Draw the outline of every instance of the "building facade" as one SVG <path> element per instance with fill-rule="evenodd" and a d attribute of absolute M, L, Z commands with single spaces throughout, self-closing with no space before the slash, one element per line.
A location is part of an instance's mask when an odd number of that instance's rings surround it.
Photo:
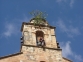
<path fill-rule="evenodd" d="M 68 59 L 63 57 L 62 54 L 62 50 L 59 45 L 59 44 L 56 40 L 56 36 L 55 31 L 56 27 L 50 26 L 46 20 L 42 19 L 43 22 L 39 25 L 39 24 L 34 25 L 34 18 L 29 21 L 31 22 L 26 23 L 28 22 L 23 22 L 21 28 L 22 35 L 21 40 L 21 45 L 20 52 L 13 54 L 11 54 L 7 56 L 0 57 L 0 62 L 72 62 L 72 61 Z"/>

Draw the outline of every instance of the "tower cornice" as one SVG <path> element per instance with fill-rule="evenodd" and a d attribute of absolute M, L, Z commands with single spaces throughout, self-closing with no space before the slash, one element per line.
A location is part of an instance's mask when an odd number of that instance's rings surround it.
<path fill-rule="evenodd" d="M 21 31 L 23 31 L 24 24 L 25 25 L 34 25 L 34 23 L 31 23 L 23 22 L 21 27 Z M 55 29 L 56 27 L 48 25 L 47 26 L 45 25 L 40 24 L 41 27 L 47 27 Z M 36 26 L 39 26 L 37 23 Z"/>

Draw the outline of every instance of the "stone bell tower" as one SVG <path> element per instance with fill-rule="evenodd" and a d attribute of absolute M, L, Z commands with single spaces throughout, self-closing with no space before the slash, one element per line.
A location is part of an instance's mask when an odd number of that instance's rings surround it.
<path fill-rule="evenodd" d="M 22 40 L 21 44 L 22 44 L 21 48 L 21 52 L 23 52 L 23 56 L 26 58 L 21 60 L 23 61 L 21 62 L 70 62 L 72 61 L 63 58 L 62 55 L 62 49 L 60 49 L 59 44 L 56 40 L 56 36 L 55 31 L 56 27 L 54 27 L 48 24 L 47 20 L 46 22 L 44 15 L 45 17 L 45 13 L 39 12 L 41 11 L 38 11 L 30 13 L 35 17 L 33 18 L 27 23 L 28 22 L 23 22 L 22 24 L 21 31 L 22 33 L 21 42 Z"/>
<path fill-rule="evenodd" d="M 42 19 L 43 23 L 42 23 L 39 25 L 34 25 L 34 23 L 35 19 L 33 19 L 35 18 L 31 19 L 29 23 L 23 22 L 21 29 L 22 33 L 22 39 L 21 37 L 22 42 L 22 46 L 21 53 L 22 51 L 25 55 L 26 53 L 27 59 L 28 57 L 27 61 L 30 62 L 62 62 L 63 61 L 62 56 L 62 52 L 61 54 L 62 50 L 61 48 L 60 50 L 59 43 L 57 43 L 56 38 L 56 36 L 55 31 L 56 27 L 50 26 L 46 20 Z M 42 37 L 43 38 L 45 45 L 42 45 L 38 46 L 38 42 L 40 42 L 40 38 Z"/>
<path fill-rule="evenodd" d="M 42 37 L 44 40 L 46 45 L 44 46 L 46 47 L 53 48 L 57 48 L 56 35 L 55 37 L 56 33 L 55 35 L 55 28 L 57 27 L 53 27 L 48 24 L 46 20 L 42 19 L 43 23 L 44 24 L 38 25 L 34 25 L 33 21 L 34 23 L 34 19 L 31 19 L 29 23 L 24 22 L 22 25 L 22 30 L 21 28 L 23 40 L 25 42 L 22 42 L 26 45 L 30 45 L 37 46 L 37 44 L 38 38 Z"/>

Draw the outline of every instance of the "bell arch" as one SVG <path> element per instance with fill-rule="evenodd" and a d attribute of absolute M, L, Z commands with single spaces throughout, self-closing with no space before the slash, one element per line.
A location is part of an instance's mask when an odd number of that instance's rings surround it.
<path fill-rule="evenodd" d="M 43 32 L 38 30 L 37 32 L 36 30 L 36 37 L 43 37 L 44 39 L 44 33 Z"/>
<path fill-rule="evenodd" d="M 36 44 L 40 46 L 45 46 L 44 35 L 44 33 L 43 32 L 38 30 L 37 32 L 36 30 Z"/>
<path fill-rule="evenodd" d="M 36 30 L 36 41 L 40 41 L 38 40 L 42 37 L 44 40 L 44 33 L 43 32 L 38 30 L 37 32 Z"/>
<path fill-rule="evenodd" d="M 46 31 L 39 29 L 37 30 L 33 30 L 34 34 L 35 33 L 38 31 L 42 31 L 45 35 L 46 33 Z"/>

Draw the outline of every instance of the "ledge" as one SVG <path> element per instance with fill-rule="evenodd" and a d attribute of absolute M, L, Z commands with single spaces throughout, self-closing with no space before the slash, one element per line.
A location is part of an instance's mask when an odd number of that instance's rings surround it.
<path fill-rule="evenodd" d="M 14 56 L 19 55 L 24 53 L 22 52 L 17 52 L 19 53 L 10 54 L 6 56 L 0 57 L 0 59 L 2 59 Z"/>
<path fill-rule="evenodd" d="M 74 62 L 64 57 L 62 57 L 62 58 L 71 62 Z"/>
<path fill-rule="evenodd" d="M 39 46 L 31 45 L 27 45 L 23 44 L 23 46 L 34 47 L 38 48 L 42 48 L 54 50 L 63 50 L 59 48 L 52 48 L 48 47 L 44 46 L 46 47 Z"/>
<path fill-rule="evenodd" d="M 34 25 L 34 23 L 31 23 L 23 22 L 21 28 L 21 32 L 23 29 L 24 25 Z M 49 27 L 54 29 L 57 28 L 52 26 L 46 25 L 48 26 L 44 25 L 41 24 L 40 26 L 44 27 Z M 35 26 L 39 26 L 38 24 Z"/>
<path fill-rule="evenodd" d="M 55 35 L 50 35 L 53 36 L 57 36 Z"/>

